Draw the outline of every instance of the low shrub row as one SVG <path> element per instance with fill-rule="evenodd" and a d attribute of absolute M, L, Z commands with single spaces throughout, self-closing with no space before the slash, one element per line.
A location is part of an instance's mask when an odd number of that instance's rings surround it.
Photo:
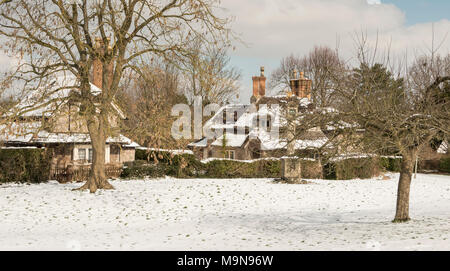
<path fill-rule="evenodd" d="M 218 159 L 203 163 L 196 159 L 195 155 L 189 154 L 174 155 L 170 153 L 154 151 L 148 152 L 140 150 L 136 152 L 136 161 L 127 165 L 124 169 L 121 177 L 126 179 L 149 177 L 157 178 L 165 175 L 180 178 L 279 178 L 281 175 L 281 161 L 278 159 L 261 159 L 250 162 L 246 161 L 226 160 Z M 302 174 L 303 178 L 312 179 L 318 179 L 323 177 L 322 167 L 320 162 L 312 160 L 302 160 Z"/>
<path fill-rule="evenodd" d="M 154 177 L 170 176 L 180 178 L 276 178 L 280 177 L 281 161 L 276 159 L 272 160 L 268 159 L 262 159 L 251 162 L 218 159 L 203 163 L 197 160 L 195 156 L 191 154 L 174 155 L 167 152 L 149 152 L 141 151 L 137 153 L 136 159 L 146 161 L 137 161 L 123 171 L 122 178 L 140 178 L 145 176 Z M 302 177 L 306 179 L 319 179 L 323 178 L 333 180 L 367 179 L 379 175 L 382 171 L 396 172 L 400 172 L 401 158 L 397 157 L 359 157 L 330 161 L 323 164 L 315 160 L 302 160 Z M 450 158 L 441 159 L 439 164 L 441 172 L 450 172 Z"/>
<path fill-rule="evenodd" d="M 173 155 L 170 159 L 161 154 L 163 158 L 156 163 L 154 161 L 140 160 L 128 164 L 124 169 L 121 177 L 130 179 L 135 178 L 149 177 L 156 178 L 161 177 L 165 175 L 180 178 L 276 178 L 280 176 L 280 161 L 274 160 L 261 160 L 251 163 L 228 160 L 214 160 L 207 163 L 203 163 L 199 161 L 192 154 L 184 154 L 180 155 Z"/>
<path fill-rule="evenodd" d="M 51 157 L 50 152 L 45 149 L 0 149 L 0 183 L 12 182 L 17 183 L 37 183 L 46 182 L 50 174 L 50 165 Z"/>
<path fill-rule="evenodd" d="M 391 172 L 399 172 L 401 167 L 401 158 L 393 157 L 382 157 L 378 159 L 380 159 L 381 167 L 385 170 Z"/>
<path fill-rule="evenodd" d="M 378 175 L 383 171 L 383 167 L 381 162 L 379 158 L 375 157 L 368 157 L 364 158 L 351 158 L 334 161 L 329 162 L 324 165 L 324 171 L 323 169 L 325 179 L 338 180 L 362 179 L 366 179 L 371 178 Z"/>
<path fill-rule="evenodd" d="M 450 157 L 447 157 L 440 159 L 439 169 L 441 172 L 450 173 Z"/>

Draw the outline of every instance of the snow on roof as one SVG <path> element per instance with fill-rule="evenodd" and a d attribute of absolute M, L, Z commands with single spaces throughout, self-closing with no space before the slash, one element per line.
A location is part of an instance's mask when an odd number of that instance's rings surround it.
<path fill-rule="evenodd" d="M 139 150 L 151 151 L 162 152 L 166 152 L 171 153 L 176 155 L 183 154 L 193 154 L 193 152 L 189 150 L 173 150 L 167 149 L 153 148 L 143 147 L 141 146 L 136 148 Z"/>
<path fill-rule="evenodd" d="M 141 147 L 139 144 L 133 141 L 131 143 L 123 146 L 125 148 L 136 148 L 136 149 Z"/>
<path fill-rule="evenodd" d="M 355 128 L 359 126 L 359 125 L 355 123 L 353 125 L 347 122 L 343 121 L 338 121 L 340 122 L 330 122 L 327 126 L 326 124 L 326 129 L 331 131 L 333 130 L 340 129 Z"/>
<path fill-rule="evenodd" d="M 41 122 L 29 122 L 19 123 L 14 122 L 7 125 L 0 125 L 0 142 L 10 142 L 25 143 L 30 142 L 34 134 L 38 133 L 41 126 Z"/>
<path fill-rule="evenodd" d="M 289 97 L 287 94 L 278 94 L 280 95 L 275 95 L 267 98 L 284 99 L 291 98 L 289 99 L 296 98 L 298 100 L 299 104 L 300 105 L 305 107 L 311 104 L 313 104 L 312 103 L 311 99 L 307 98 L 301 98 L 297 96 L 294 95 Z M 283 102 L 285 102 L 284 100 Z"/>
<path fill-rule="evenodd" d="M 238 114 L 238 119 L 245 113 L 250 106 L 249 105 L 237 104 L 229 104 L 220 108 L 213 117 L 206 122 L 205 125 L 210 127 L 214 125 L 224 125 L 223 120 L 223 113 L 225 109 L 228 112 L 237 112 Z M 234 125 L 234 117 L 228 117 L 226 120 L 226 124 L 230 124 L 232 121 Z"/>
<path fill-rule="evenodd" d="M 280 126 L 283 121 L 281 110 L 281 107 L 272 107 L 268 106 L 259 108 L 258 112 L 251 112 L 250 106 L 242 105 L 228 105 L 223 107 L 216 113 L 214 117 L 207 121 L 205 125 L 206 126 L 213 129 L 233 129 L 235 126 L 240 127 L 252 127 L 256 122 L 256 118 L 259 116 L 271 116 L 273 121 L 272 124 L 274 126 Z M 234 118 L 227 118 L 225 125 L 223 122 L 223 110 L 231 110 L 238 112 L 238 118 L 236 122 L 234 122 Z"/>
<path fill-rule="evenodd" d="M 188 144 L 189 147 L 207 147 L 207 139 L 206 137 L 198 141 Z"/>
<path fill-rule="evenodd" d="M 66 103 L 70 93 L 76 89 L 78 85 L 76 77 L 72 74 L 60 74 L 54 78 L 51 83 L 44 87 L 38 88 L 22 99 L 15 109 L 19 112 L 20 116 L 27 117 L 39 117 L 43 116 L 50 117 L 54 112 L 57 109 Z M 96 96 L 100 94 L 102 90 L 90 82 L 91 93 Z M 117 112 L 122 119 L 126 118 L 122 110 L 112 101 L 111 105 Z"/>
<path fill-rule="evenodd" d="M 438 153 L 442 154 L 446 154 L 448 151 L 448 143 L 445 141 L 443 141 L 437 151 Z"/>
<path fill-rule="evenodd" d="M 251 138 L 258 138 L 261 142 L 261 150 L 272 150 L 283 149 L 287 148 L 288 142 L 286 139 L 283 139 L 276 136 L 272 136 L 272 135 L 262 130 L 254 130 L 251 134 Z M 320 148 L 328 142 L 328 138 L 325 136 L 321 137 L 317 137 L 316 139 L 299 139 L 295 140 L 294 145 L 294 149 L 299 150 L 311 149 Z"/>
<path fill-rule="evenodd" d="M 18 124 L 14 123 L 8 126 L 4 124 L 0 126 L 0 142 L 17 143 L 38 144 L 61 143 L 90 143 L 91 141 L 88 133 L 51 133 L 45 130 L 41 130 L 41 122 L 23 122 Z M 132 140 L 122 135 L 119 135 L 114 137 L 109 137 L 106 142 L 108 143 L 129 144 L 127 145 L 134 144 Z"/>
<path fill-rule="evenodd" d="M 245 141 L 247 139 L 248 135 L 242 134 L 236 134 L 226 133 L 220 137 L 213 142 L 212 145 L 215 146 L 223 146 L 223 143 L 224 137 L 225 135 L 225 140 L 226 146 L 231 147 L 241 147 Z"/>

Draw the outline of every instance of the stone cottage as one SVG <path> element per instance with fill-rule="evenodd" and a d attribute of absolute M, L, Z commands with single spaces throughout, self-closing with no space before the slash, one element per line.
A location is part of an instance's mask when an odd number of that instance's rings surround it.
<path fill-rule="evenodd" d="M 237 104 L 231 104 L 224 106 L 210 119 L 205 124 L 205 128 L 216 133 L 211 139 L 207 137 L 187 145 L 199 159 L 218 158 L 241 160 L 249 160 L 270 157 L 282 157 L 294 153 L 303 157 L 314 158 L 317 154 L 316 150 L 327 144 L 328 139 L 320 128 L 309 129 L 294 140 L 288 140 L 289 123 L 287 119 L 289 112 L 295 113 L 304 112 L 315 109 L 310 99 L 312 82 L 301 73 L 294 72 L 290 84 L 291 88 L 289 92 L 284 95 L 279 95 L 270 97 L 266 96 L 266 79 L 263 66 L 260 76 L 253 76 L 253 93 L 249 105 Z M 298 122 L 295 126 L 302 126 Z"/>
<path fill-rule="evenodd" d="M 69 87 L 76 86 L 76 79 L 71 75 L 60 74 L 46 87 L 39 88 L 29 95 L 23 98 L 13 110 L 20 111 L 20 117 L 13 122 L 0 126 L 0 144 L 5 147 L 26 147 L 47 148 L 53 152 L 52 169 L 64 169 L 70 166 L 75 168 L 91 165 L 93 152 L 87 126 L 82 118 L 78 113 L 79 107 L 67 98 L 71 91 L 78 91 Z M 111 133 L 115 136 L 107 138 L 105 158 L 107 165 L 120 167 L 126 162 L 135 161 L 135 150 L 138 145 L 128 138 L 118 133 Z M 102 93 L 102 67 L 99 61 L 94 61 L 94 65 L 91 80 L 91 90 L 94 95 Z M 119 121 L 127 118 L 116 103 L 112 102 L 112 112 L 109 120 L 114 130 L 118 128 Z M 48 103 L 51 99 L 53 103 Z"/>

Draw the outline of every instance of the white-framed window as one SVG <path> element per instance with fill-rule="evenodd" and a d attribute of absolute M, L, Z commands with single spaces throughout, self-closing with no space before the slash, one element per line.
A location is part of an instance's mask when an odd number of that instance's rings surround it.
<path fill-rule="evenodd" d="M 86 149 L 80 149 L 82 148 L 78 149 L 78 155 L 77 160 L 85 160 L 87 159 L 86 154 Z"/>
<path fill-rule="evenodd" d="M 231 159 L 235 159 L 235 151 L 233 150 L 227 150 L 225 154 L 226 156 L 226 158 Z"/>

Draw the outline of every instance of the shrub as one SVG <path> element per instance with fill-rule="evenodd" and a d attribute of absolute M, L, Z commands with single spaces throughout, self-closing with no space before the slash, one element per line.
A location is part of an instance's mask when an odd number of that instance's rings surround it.
<path fill-rule="evenodd" d="M 439 169 L 441 172 L 450 173 L 450 157 L 444 157 L 446 158 L 441 158 L 440 161 L 440 165 Z"/>
<path fill-rule="evenodd" d="M 394 172 L 400 172 L 401 164 L 401 158 L 387 157 L 381 157 L 380 160 L 380 164 L 382 168 L 383 169 L 387 171 Z"/>
<path fill-rule="evenodd" d="M 323 169 L 321 164 L 320 161 L 306 160 L 302 160 L 301 163 L 301 170 L 302 178 L 309 179 L 319 179 L 323 178 Z"/>
<path fill-rule="evenodd" d="M 255 162 L 257 166 L 257 174 L 254 175 L 261 178 L 279 178 L 281 175 L 281 161 L 279 160 L 259 160 Z"/>
<path fill-rule="evenodd" d="M 258 167 L 257 163 L 250 163 L 228 160 L 213 160 L 206 164 L 206 176 L 209 178 L 253 178 L 257 177 Z"/>
<path fill-rule="evenodd" d="M 159 165 L 144 163 L 142 163 L 147 161 L 138 160 L 137 163 L 134 163 L 124 168 L 120 177 L 124 179 L 142 178 L 146 177 L 155 178 L 164 177 L 166 172 L 166 168 L 163 164 Z"/>
<path fill-rule="evenodd" d="M 349 180 L 358 178 L 361 179 L 367 179 L 376 176 L 381 172 L 382 168 L 379 158 L 373 158 L 369 157 L 367 158 L 350 158 L 337 161 L 333 161 L 325 164 L 323 173 L 326 179 L 343 180 Z"/>
<path fill-rule="evenodd" d="M 138 160 L 125 168 L 122 175 L 123 178 L 161 177 L 165 175 L 180 178 L 279 178 L 281 175 L 281 161 L 278 159 L 262 159 L 251 162 L 247 162 L 232 160 L 224 160 L 218 159 L 203 163 L 196 159 L 195 155 L 189 154 L 174 155 L 168 152 L 156 151 L 152 151 L 148 153 L 143 150 L 136 156 L 144 160 Z M 302 172 L 302 177 L 308 179 L 318 179 L 322 178 L 331 179 L 338 179 L 371 178 L 379 173 L 383 167 L 392 170 L 398 169 L 399 159 L 389 158 L 381 160 L 377 158 L 352 158 L 340 161 L 327 163 L 322 167 L 320 161 L 306 160 L 301 160 Z M 151 158 L 147 162 L 147 157 Z"/>
<path fill-rule="evenodd" d="M 167 165 L 166 171 L 166 175 L 181 178 L 198 177 L 202 177 L 206 171 L 206 167 L 204 164 L 197 160 L 195 156 L 191 154 L 182 154 L 180 155 L 173 155 L 170 159 L 165 154 L 162 163 Z"/>
<path fill-rule="evenodd" d="M 336 164 L 333 162 L 329 162 L 325 164 L 324 163 L 323 170 L 323 175 L 325 179 L 330 180 L 335 180 L 337 179 L 336 174 Z"/>
<path fill-rule="evenodd" d="M 435 160 L 419 160 L 418 165 L 418 170 L 421 171 L 436 171 L 436 172 L 440 170 L 440 166 L 441 160 L 437 159 L 433 159 Z"/>
<path fill-rule="evenodd" d="M 146 150 L 138 149 L 136 149 L 135 152 L 135 160 L 143 160 L 147 161 L 148 159 L 148 154 Z"/>
<path fill-rule="evenodd" d="M 0 183 L 12 182 L 27 183 L 39 183 L 48 181 L 48 177 L 50 176 L 50 169 L 51 153 L 45 149 L 0 149 Z"/>

